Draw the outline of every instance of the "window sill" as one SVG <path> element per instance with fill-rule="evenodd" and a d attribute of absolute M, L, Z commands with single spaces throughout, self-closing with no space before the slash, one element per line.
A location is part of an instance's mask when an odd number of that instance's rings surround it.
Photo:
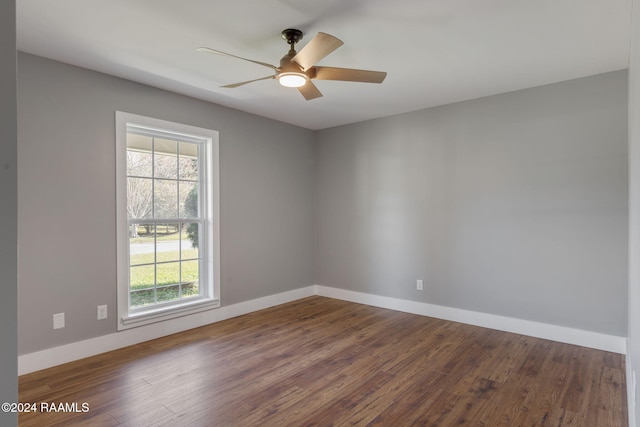
<path fill-rule="evenodd" d="M 185 304 L 178 306 L 172 306 L 159 309 L 151 309 L 121 318 L 118 327 L 119 331 L 137 327 L 167 320 L 213 309 L 220 307 L 220 301 L 217 299 L 208 299 L 206 300 L 198 300 L 191 303 Z"/>

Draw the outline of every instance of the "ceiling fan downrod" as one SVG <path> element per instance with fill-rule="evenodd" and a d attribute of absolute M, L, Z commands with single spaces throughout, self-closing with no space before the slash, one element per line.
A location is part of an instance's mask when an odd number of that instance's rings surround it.
<path fill-rule="evenodd" d="M 303 37 L 303 32 L 297 29 L 286 29 L 282 31 L 281 35 L 283 39 L 287 41 L 288 44 L 292 46 L 299 42 Z"/>

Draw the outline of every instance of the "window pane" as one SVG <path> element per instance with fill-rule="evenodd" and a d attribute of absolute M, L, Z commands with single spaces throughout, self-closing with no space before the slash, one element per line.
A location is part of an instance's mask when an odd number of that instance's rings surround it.
<path fill-rule="evenodd" d="M 138 308 L 155 304 L 155 292 L 154 288 L 149 290 L 138 290 L 130 292 L 130 308 Z"/>
<path fill-rule="evenodd" d="M 180 259 L 180 224 L 159 224 L 156 229 L 156 240 L 155 244 L 157 256 L 156 262 L 177 261 Z"/>
<path fill-rule="evenodd" d="M 185 182 L 181 181 L 179 184 L 180 210 L 180 218 L 198 218 L 198 187 L 196 182 Z"/>
<path fill-rule="evenodd" d="M 178 169 L 177 164 L 177 142 L 156 138 L 154 141 L 154 176 L 157 178 L 162 178 L 177 179 L 177 173 Z"/>
<path fill-rule="evenodd" d="M 155 262 L 154 251 L 153 226 L 148 224 L 141 225 L 139 224 L 132 224 L 131 229 L 135 228 L 138 232 L 136 237 L 131 236 L 129 242 L 130 264 L 131 265 L 149 264 Z"/>
<path fill-rule="evenodd" d="M 127 178 L 127 209 L 128 219 L 135 219 L 150 218 L 152 214 L 152 187 L 153 189 L 152 179 L 142 178 Z"/>
<path fill-rule="evenodd" d="M 180 282 L 179 271 L 179 262 L 173 262 L 171 263 L 157 264 L 156 275 L 157 273 L 157 285 L 160 286 L 172 284 L 177 284 Z"/>
<path fill-rule="evenodd" d="M 179 179 L 184 180 L 190 180 L 194 181 L 198 180 L 198 160 L 197 162 L 199 146 L 196 144 L 180 142 L 179 145 Z"/>
<path fill-rule="evenodd" d="M 192 261 L 186 261 L 182 262 L 182 280 L 183 284 L 189 283 L 193 284 L 198 282 L 199 278 L 199 262 L 197 259 Z"/>
<path fill-rule="evenodd" d="M 127 175 L 130 175 L 144 177 L 152 177 L 152 138 L 148 136 L 144 136 L 131 133 L 127 133 Z"/>
<path fill-rule="evenodd" d="M 199 284 L 197 283 L 192 283 L 194 284 L 189 284 L 183 285 L 182 292 L 182 298 L 191 298 L 195 297 L 200 296 L 200 291 Z"/>
<path fill-rule="evenodd" d="M 154 193 L 154 218 L 177 218 L 178 212 L 178 181 L 162 180 L 155 180 Z"/>
<path fill-rule="evenodd" d="M 182 289 L 183 297 L 195 296 L 199 295 L 199 261 L 195 260 L 191 261 L 182 262 Z"/>
<path fill-rule="evenodd" d="M 156 304 L 155 296 L 156 292 L 154 288 L 149 289 L 132 290 L 130 293 L 130 308 L 138 308 L 152 305 Z"/>
<path fill-rule="evenodd" d="M 130 288 L 133 292 L 133 290 L 149 289 L 153 289 L 155 282 L 155 270 L 154 265 L 145 265 L 143 266 L 134 266 L 130 268 Z"/>
<path fill-rule="evenodd" d="M 157 301 L 168 301 L 179 298 L 180 268 L 180 262 L 171 262 L 173 263 L 157 264 L 156 268 L 157 274 Z"/>
<path fill-rule="evenodd" d="M 167 302 L 181 299 L 180 298 L 180 285 L 176 284 L 177 285 L 165 286 L 158 289 L 157 296 L 157 302 Z"/>
<path fill-rule="evenodd" d="M 199 228 L 200 228 L 198 223 L 187 223 L 183 225 L 183 231 L 182 249 L 181 260 L 191 259 L 197 259 L 199 256 Z"/>
<path fill-rule="evenodd" d="M 152 162 L 152 156 L 151 152 L 142 152 L 127 150 L 127 175 L 130 176 L 147 177 L 151 177 L 153 169 Z"/>

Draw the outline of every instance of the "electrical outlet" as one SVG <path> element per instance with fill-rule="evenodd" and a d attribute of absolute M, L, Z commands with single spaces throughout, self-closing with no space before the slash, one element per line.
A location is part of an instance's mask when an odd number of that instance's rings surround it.
<path fill-rule="evenodd" d="M 97 320 L 102 320 L 107 318 L 107 305 L 101 305 L 97 307 Z"/>
<path fill-rule="evenodd" d="M 65 313 L 58 313 L 53 315 L 53 329 L 60 329 L 65 327 Z"/>
<path fill-rule="evenodd" d="M 425 289 L 423 287 L 423 280 L 417 280 L 416 288 L 417 290 L 421 290 Z"/>

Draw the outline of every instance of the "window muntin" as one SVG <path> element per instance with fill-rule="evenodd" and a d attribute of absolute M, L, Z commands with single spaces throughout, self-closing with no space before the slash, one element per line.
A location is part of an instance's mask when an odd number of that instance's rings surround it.
<path fill-rule="evenodd" d="M 118 136 L 118 157 L 120 165 L 118 183 L 118 266 L 118 305 L 122 328 L 133 326 L 185 314 L 185 309 L 198 311 L 220 305 L 217 296 L 219 268 L 217 165 L 217 132 L 118 112 L 116 116 Z"/>

